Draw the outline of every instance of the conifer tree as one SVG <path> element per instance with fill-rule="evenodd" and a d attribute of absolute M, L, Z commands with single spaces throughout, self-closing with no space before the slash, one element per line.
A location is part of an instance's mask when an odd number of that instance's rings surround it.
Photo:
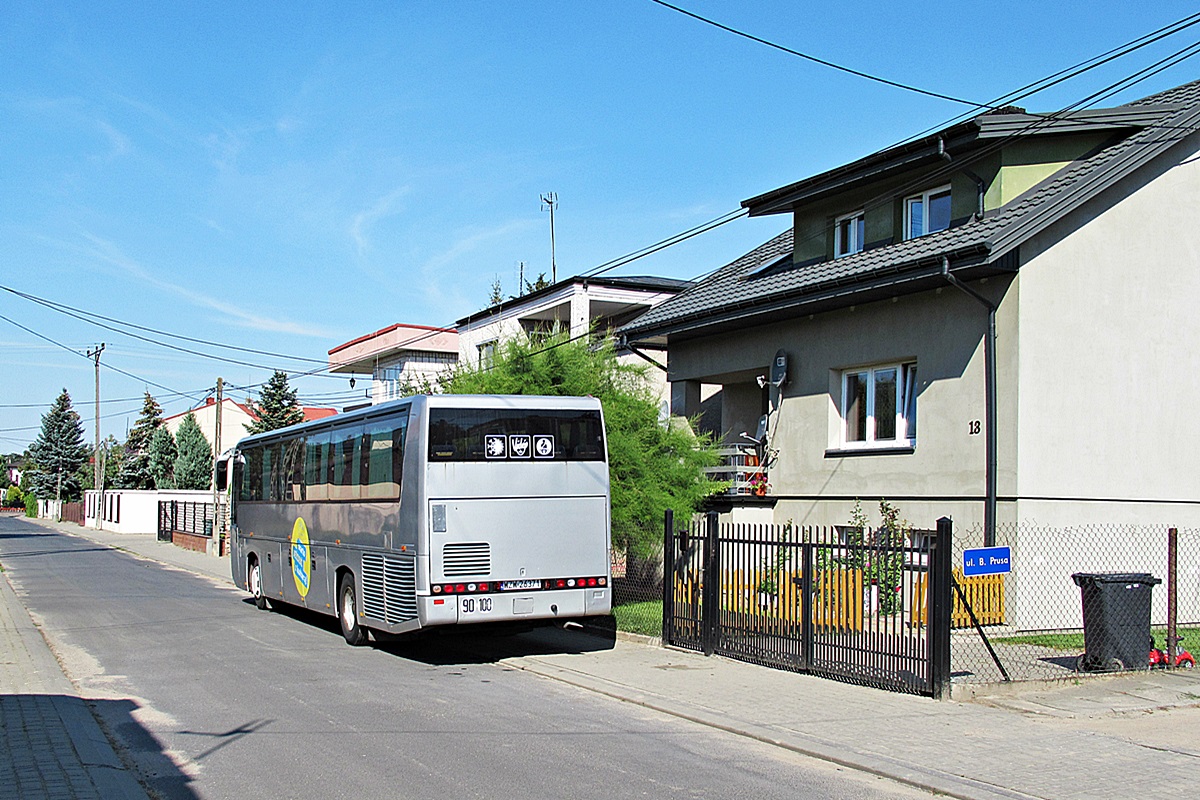
<path fill-rule="evenodd" d="M 30 475 L 31 487 L 38 498 L 72 501 L 80 498 L 80 486 L 76 473 L 87 456 L 88 448 L 84 442 L 82 423 L 78 413 L 73 410 L 69 392 L 64 388 L 47 414 L 43 415 L 40 433 L 30 449 L 35 468 Z"/>
<path fill-rule="evenodd" d="M 174 464 L 174 488 L 183 489 L 204 490 L 210 488 L 213 468 L 213 456 L 211 446 L 201 430 L 193 413 L 189 412 L 181 424 L 176 439 L 177 454 Z"/>
<path fill-rule="evenodd" d="M 144 396 L 143 408 L 134 426 L 129 432 L 124 448 L 124 458 L 117 480 L 117 487 L 131 489 L 155 489 L 155 482 L 150 467 L 149 443 L 156 430 L 164 425 L 161 407 L 147 391 Z"/>
<path fill-rule="evenodd" d="M 259 403 L 251 405 L 258 419 L 244 426 L 250 434 L 261 433 L 304 422 L 304 416 L 297 400 L 296 390 L 289 388 L 287 373 L 277 370 L 261 390 Z"/>
<path fill-rule="evenodd" d="M 178 453 L 175 439 L 165 424 L 153 433 L 148 448 L 149 466 L 156 488 L 161 489 L 175 488 L 174 483 L 174 466 Z M 194 420 L 194 415 L 188 414 Z"/>

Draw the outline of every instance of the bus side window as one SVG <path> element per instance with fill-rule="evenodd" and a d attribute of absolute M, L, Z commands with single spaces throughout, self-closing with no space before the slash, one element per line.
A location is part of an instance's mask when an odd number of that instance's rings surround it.
<path fill-rule="evenodd" d="M 264 479 L 268 492 L 266 499 L 272 502 L 279 502 L 283 500 L 283 482 L 284 478 L 283 469 L 283 443 L 276 443 L 269 446 L 266 451 L 270 456 L 269 465 L 270 469 L 269 476 L 264 475 Z M 267 466 L 266 460 L 263 466 Z"/>
<path fill-rule="evenodd" d="M 392 431 L 392 444 L 391 451 L 393 463 L 392 467 L 393 475 L 392 479 L 395 485 L 396 497 L 399 497 L 402 486 L 404 447 L 407 430 L 408 417 L 407 409 L 403 415 L 395 421 L 395 426 Z"/>
<path fill-rule="evenodd" d="M 368 422 L 364 428 L 363 443 L 363 488 L 362 497 L 373 499 L 398 499 L 400 491 L 403 450 L 403 440 L 407 424 L 407 415 Z"/>
<path fill-rule="evenodd" d="M 284 445 L 284 467 L 283 471 L 284 487 L 284 499 L 288 501 L 303 501 L 305 497 L 304 475 L 305 439 L 301 437 L 289 440 Z"/>
<path fill-rule="evenodd" d="M 328 446 L 331 434 L 327 431 L 309 435 L 306 441 L 305 452 L 305 496 L 307 500 L 325 500 L 329 498 Z"/>
<path fill-rule="evenodd" d="M 330 499 L 358 499 L 360 495 L 359 474 L 360 469 L 362 430 L 361 426 L 338 433 L 334 442 L 333 467 L 333 479 L 330 491 Z"/>
<path fill-rule="evenodd" d="M 259 484 L 259 490 L 256 499 L 267 501 L 271 501 L 273 492 L 273 478 L 277 476 L 278 468 L 276 463 L 275 448 L 269 445 L 261 448 L 261 454 Z"/>
<path fill-rule="evenodd" d="M 262 484 L 262 469 L 263 449 L 259 447 L 252 447 L 245 452 L 246 462 L 242 470 L 242 478 L 240 499 L 244 501 L 255 501 L 263 499 Z"/>

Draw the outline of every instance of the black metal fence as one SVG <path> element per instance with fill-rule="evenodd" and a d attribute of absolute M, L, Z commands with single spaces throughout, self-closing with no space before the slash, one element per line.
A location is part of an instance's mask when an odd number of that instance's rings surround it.
<path fill-rule="evenodd" d="M 180 501 L 160 501 L 158 507 L 158 526 L 157 537 L 159 541 L 171 541 L 175 532 L 199 536 L 212 537 L 215 505 L 208 503 Z"/>
<path fill-rule="evenodd" d="M 785 669 L 811 673 L 902 692 L 941 696 L 950 684 L 950 522 L 942 520 L 937 531 L 913 531 L 897 528 L 803 528 L 791 525 L 721 524 L 713 512 L 677 531 L 668 512 L 664 549 L 667 576 L 663 582 L 663 640 L 669 644 Z"/>
<path fill-rule="evenodd" d="M 1180 653 L 1200 650 L 1200 530 L 1146 525 L 1092 525 L 1057 527 L 1026 523 L 997 527 L 995 544 L 1011 550 L 1011 571 L 989 576 L 963 577 L 964 551 L 983 546 L 983 530 L 959 531 L 955 538 L 954 575 L 966 598 L 955 597 L 952 615 L 951 662 L 955 683 L 987 683 L 1022 680 L 1074 679 L 1086 674 L 1164 666 L 1190 667 L 1193 661 Z M 969 616 L 968 604 L 976 617 L 976 625 Z M 1166 654 L 1173 643 L 1175 652 Z"/>

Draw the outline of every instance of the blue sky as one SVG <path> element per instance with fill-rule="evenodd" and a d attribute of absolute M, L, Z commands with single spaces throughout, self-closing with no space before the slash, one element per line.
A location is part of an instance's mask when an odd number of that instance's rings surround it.
<path fill-rule="evenodd" d="M 169 333 L 310 359 L 323 359 L 330 347 L 397 321 L 442 326 L 484 306 L 494 277 L 515 293 L 518 261 L 531 276 L 550 269 L 549 222 L 538 195 L 555 191 L 558 276 L 578 273 L 735 209 L 741 200 L 846 162 L 950 119 L 964 107 L 842 74 L 715 29 L 646 0 L 592 2 L 152 3 L 16 2 L 0 7 L 0 286 Z M 823 8 L 793 2 L 678 0 L 685 8 L 817 57 L 980 103 L 1195 12 L 1192 4 L 1163 2 L 952 4 L 839 3 Z M 270 356 L 234 356 L 255 366 L 227 364 L 173 351 L 107 331 L 1 291 L 0 315 L 80 353 L 105 341 L 104 363 L 133 375 L 102 371 L 102 433 L 123 439 L 148 388 L 172 414 L 195 404 L 221 375 L 235 387 L 259 384 L 277 367 L 299 372 L 313 363 Z M 0 452 L 24 450 L 58 391 L 68 388 L 92 437 L 92 363 L 0 318 Z M 693 278 L 722 265 L 787 227 L 783 216 L 735 222 L 615 272 Z M 1200 26 L 1025 101 L 1030 110 L 1057 110 L 1200 38 Z M 294 381 L 308 403 L 341 406 L 353 396 L 344 377 L 311 376 Z M 1193 58 L 1105 102 L 1114 105 L 1200 77 L 1200 59 Z M 175 344 L 230 356 L 205 345 Z"/>

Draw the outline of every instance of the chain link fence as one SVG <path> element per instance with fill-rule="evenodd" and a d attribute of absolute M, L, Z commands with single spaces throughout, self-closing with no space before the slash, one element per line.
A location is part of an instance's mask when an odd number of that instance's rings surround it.
<path fill-rule="evenodd" d="M 1147 669 L 1155 657 L 1153 647 L 1167 651 L 1167 629 L 1172 605 L 1182 641 L 1177 649 L 1200 648 L 1200 529 L 1177 529 L 1175 583 L 1169 582 L 1169 526 L 1089 525 L 1055 528 L 1025 523 L 997 527 L 994 545 L 1011 548 L 1011 572 L 966 578 L 961 572 L 964 550 L 984 547 L 983 529 L 955 530 L 955 579 L 962 592 L 955 596 L 951 642 L 951 674 L 956 683 L 989 683 L 1007 680 L 1050 680 L 1121 669 Z"/>
<path fill-rule="evenodd" d="M 644 555 L 614 547 L 612 553 L 613 612 L 618 630 L 653 637 L 661 637 L 663 623 L 662 552 L 660 547 Z"/>

